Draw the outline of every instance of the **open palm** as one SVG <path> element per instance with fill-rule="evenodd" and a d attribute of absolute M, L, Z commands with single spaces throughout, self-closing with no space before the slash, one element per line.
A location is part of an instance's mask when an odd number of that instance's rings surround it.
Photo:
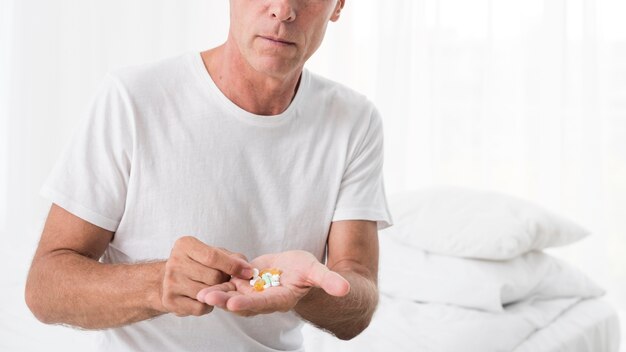
<path fill-rule="evenodd" d="M 350 287 L 348 282 L 340 275 L 330 270 L 322 264 L 309 252 L 297 250 L 273 254 L 268 254 L 256 258 L 250 263 L 255 267 L 261 269 L 276 268 L 282 271 L 280 278 L 280 286 L 270 287 L 262 291 L 255 291 L 248 281 L 234 277 L 228 282 L 206 288 L 198 292 L 197 299 L 201 302 L 246 316 L 276 312 L 285 312 L 290 310 L 297 304 L 299 300 L 307 294 L 312 287 L 320 287 L 329 294 L 335 296 L 345 296 L 349 291 Z"/>

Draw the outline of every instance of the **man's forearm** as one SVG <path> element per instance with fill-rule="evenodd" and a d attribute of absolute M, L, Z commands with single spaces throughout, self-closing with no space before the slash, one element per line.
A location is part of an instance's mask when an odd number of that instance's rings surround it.
<path fill-rule="evenodd" d="M 28 305 L 38 319 L 45 323 L 54 324 L 64 324 L 89 329 L 101 329 L 120 326 L 147 319 L 163 314 L 160 305 L 160 293 L 164 267 L 164 262 L 122 265 L 103 264 L 72 251 L 58 251 L 37 259 L 33 262 L 27 283 L 26 298 Z"/>
<path fill-rule="evenodd" d="M 347 340 L 356 336 L 368 326 L 378 303 L 378 290 L 375 281 L 371 278 L 353 271 L 336 271 L 350 283 L 350 292 L 345 297 L 336 297 L 326 294 L 322 289 L 314 288 L 296 305 L 295 310 L 301 317 L 319 327 L 332 333 L 340 339 Z"/>

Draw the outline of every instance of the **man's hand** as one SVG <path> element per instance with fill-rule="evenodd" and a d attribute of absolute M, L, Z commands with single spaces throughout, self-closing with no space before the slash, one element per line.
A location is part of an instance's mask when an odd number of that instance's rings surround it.
<path fill-rule="evenodd" d="M 208 246 L 194 237 L 186 236 L 177 240 L 165 265 L 164 270 L 161 295 L 161 300 L 163 311 L 173 313 L 179 316 L 186 316 L 190 315 L 199 316 L 212 312 L 213 306 L 196 300 L 199 291 L 208 286 L 211 287 L 231 280 L 231 275 L 243 282 L 250 279 L 253 274 L 252 268 L 243 255 L 230 252 L 225 249 Z"/>
<path fill-rule="evenodd" d="M 260 269 L 271 268 L 276 268 L 282 271 L 280 279 L 280 286 L 270 287 L 260 292 L 254 290 L 249 281 L 234 277 L 229 281 L 200 290 L 196 297 L 199 302 L 204 302 L 209 306 L 215 306 L 235 313 L 242 316 L 273 313 L 278 311 L 285 312 L 293 309 L 300 299 L 306 295 L 312 287 L 319 287 L 330 295 L 340 297 L 347 295 L 350 290 L 350 284 L 340 275 L 330 270 L 322 264 L 309 252 L 297 250 L 280 253 L 264 255 L 255 259 L 250 263 L 255 267 Z"/>

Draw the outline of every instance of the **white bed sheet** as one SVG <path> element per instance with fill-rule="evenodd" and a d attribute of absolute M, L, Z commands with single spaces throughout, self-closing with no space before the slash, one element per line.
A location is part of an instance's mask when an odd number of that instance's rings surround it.
<path fill-rule="evenodd" d="M 601 299 L 587 299 L 570 308 L 551 324 L 530 336 L 526 341 L 516 348 L 513 352 L 619 352 L 620 340 L 620 324 L 617 312 L 607 303 Z"/>
<path fill-rule="evenodd" d="M 306 351 L 324 351 L 343 352 L 388 350 L 401 351 L 449 352 L 453 351 L 508 352 L 617 352 L 619 348 L 619 325 L 616 312 L 600 299 L 592 299 L 581 301 L 577 299 L 564 299 L 541 302 L 531 302 L 507 308 L 507 314 L 499 315 L 450 306 L 434 304 L 422 304 L 394 298 L 382 295 L 378 312 L 369 328 L 363 333 L 351 341 L 341 341 L 310 326 L 304 328 Z"/>

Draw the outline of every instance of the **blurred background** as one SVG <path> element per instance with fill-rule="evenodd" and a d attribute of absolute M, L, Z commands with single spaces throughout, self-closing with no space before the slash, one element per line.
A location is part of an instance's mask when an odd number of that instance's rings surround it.
<path fill-rule="evenodd" d="M 578 243 L 549 251 L 578 267 L 608 291 L 606 298 L 626 319 L 626 22 L 626 2 L 622 0 L 364 0 L 348 1 L 339 23 L 330 24 L 324 44 L 308 64 L 309 69 L 352 87 L 372 99 L 383 113 L 385 132 L 385 173 L 387 194 L 434 185 L 454 185 L 493 190 L 525 198 L 572 219 L 591 230 L 593 235 Z M 23 285 L 50 204 L 37 193 L 81 117 L 104 74 L 115 68 L 158 60 L 190 51 L 201 51 L 223 43 L 228 30 L 228 2 L 199 0 L 102 0 L 0 0 L 0 313 L 0 351 L 80 351 L 90 349 L 94 334 L 57 326 L 43 326 L 31 316 L 23 301 Z"/>

